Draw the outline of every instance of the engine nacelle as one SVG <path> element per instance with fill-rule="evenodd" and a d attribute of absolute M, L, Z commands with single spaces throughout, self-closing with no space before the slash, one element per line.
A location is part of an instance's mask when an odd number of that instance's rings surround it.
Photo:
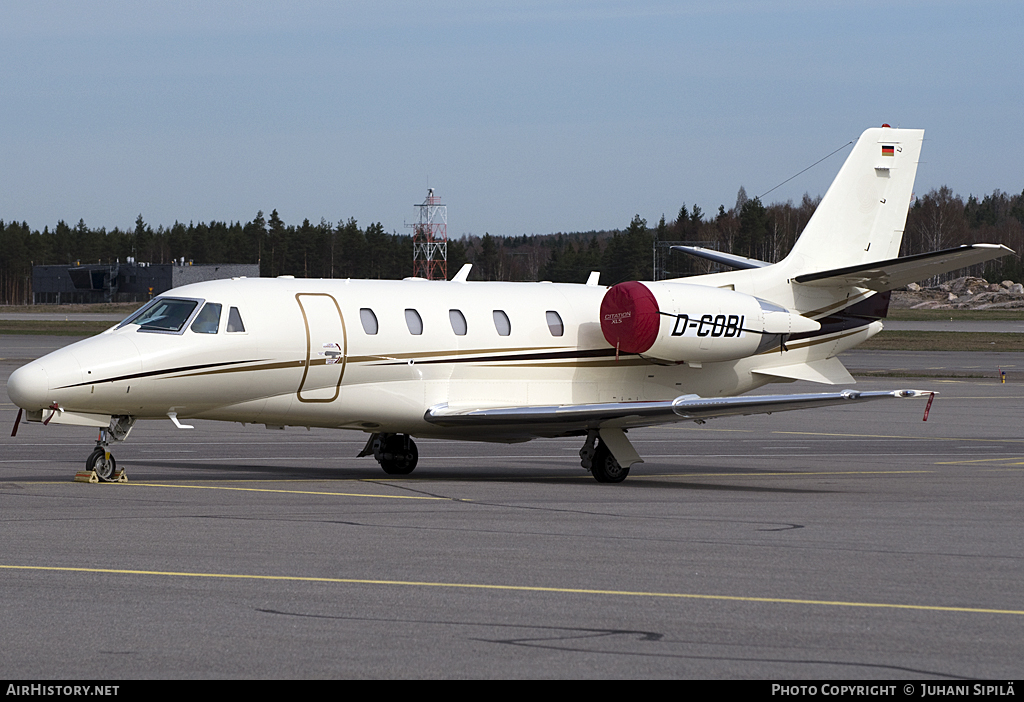
<path fill-rule="evenodd" d="M 727 289 L 673 282 L 625 282 L 608 289 L 601 305 L 601 327 L 606 340 L 619 351 L 667 361 L 697 363 L 735 360 L 753 355 L 778 344 L 791 334 L 820 330 L 820 323 L 753 296 Z"/>

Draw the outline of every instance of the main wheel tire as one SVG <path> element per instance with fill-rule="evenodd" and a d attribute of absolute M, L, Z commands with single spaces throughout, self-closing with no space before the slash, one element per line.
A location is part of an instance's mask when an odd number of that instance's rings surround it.
<path fill-rule="evenodd" d="M 91 453 L 86 462 L 86 469 L 89 471 L 95 471 L 97 477 L 100 481 L 107 482 L 112 481 L 116 471 L 116 462 L 113 456 L 108 454 L 103 448 L 97 448 Z"/>
<path fill-rule="evenodd" d="M 603 483 L 618 483 L 624 481 L 629 472 L 629 467 L 622 467 L 615 458 L 607 447 L 603 442 L 599 442 L 598 446 L 596 447 L 591 467 L 591 472 L 596 481 Z"/>
<path fill-rule="evenodd" d="M 386 439 L 382 448 L 380 464 L 385 473 L 392 475 L 407 475 L 414 471 L 418 461 L 418 451 L 412 438 L 406 435 L 392 435 Z"/>

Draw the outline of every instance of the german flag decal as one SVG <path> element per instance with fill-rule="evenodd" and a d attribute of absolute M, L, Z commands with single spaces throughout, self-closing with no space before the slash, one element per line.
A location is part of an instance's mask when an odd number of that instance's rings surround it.
<path fill-rule="evenodd" d="M 882 156 L 894 156 L 894 146 L 888 145 L 882 145 Z"/>

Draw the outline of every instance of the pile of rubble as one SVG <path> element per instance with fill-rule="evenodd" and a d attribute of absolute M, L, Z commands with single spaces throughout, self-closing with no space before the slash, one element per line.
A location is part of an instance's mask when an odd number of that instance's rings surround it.
<path fill-rule="evenodd" d="M 891 300 L 891 306 L 895 308 L 926 309 L 974 309 L 978 310 L 1024 308 L 1024 285 L 1008 280 L 997 283 L 990 283 L 981 277 L 965 276 L 936 286 L 924 287 L 915 283 L 908 285 L 904 290 L 894 291 Z"/>

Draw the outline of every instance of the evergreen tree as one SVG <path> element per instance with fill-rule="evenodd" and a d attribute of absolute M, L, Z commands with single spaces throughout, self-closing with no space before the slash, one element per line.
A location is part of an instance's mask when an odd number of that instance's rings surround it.
<path fill-rule="evenodd" d="M 480 273 L 483 280 L 500 280 L 500 274 L 498 244 L 495 238 L 488 233 L 485 233 L 481 240 L 481 253 L 479 263 L 481 268 Z"/>
<path fill-rule="evenodd" d="M 636 214 L 625 232 L 614 234 L 604 252 L 602 270 L 606 279 L 605 284 L 612 284 L 632 280 L 650 280 L 653 276 L 652 262 L 653 236 L 647 227 L 647 221 Z"/>
<path fill-rule="evenodd" d="M 264 255 L 266 232 L 266 222 L 263 216 L 262 210 L 260 210 L 252 221 L 246 224 L 243 229 L 243 241 L 245 246 L 254 256 L 255 260 L 251 261 L 260 265 L 261 276 L 269 275 L 270 267 L 270 261 L 263 261 Z"/>
<path fill-rule="evenodd" d="M 738 255 L 761 259 L 765 258 L 764 253 L 764 244 L 768 234 L 768 219 L 766 209 L 757 197 L 745 201 L 739 211 L 739 226 L 732 251 Z"/>
<path fill-rule="evenodd" d="M 366 270 L 366 238 L 353 217 L 343 224 L 339 223 L 336 232 L 337 236 L 336 243 L 335 276 L 341 278 L 359 278 L 362 272 Z"/>

